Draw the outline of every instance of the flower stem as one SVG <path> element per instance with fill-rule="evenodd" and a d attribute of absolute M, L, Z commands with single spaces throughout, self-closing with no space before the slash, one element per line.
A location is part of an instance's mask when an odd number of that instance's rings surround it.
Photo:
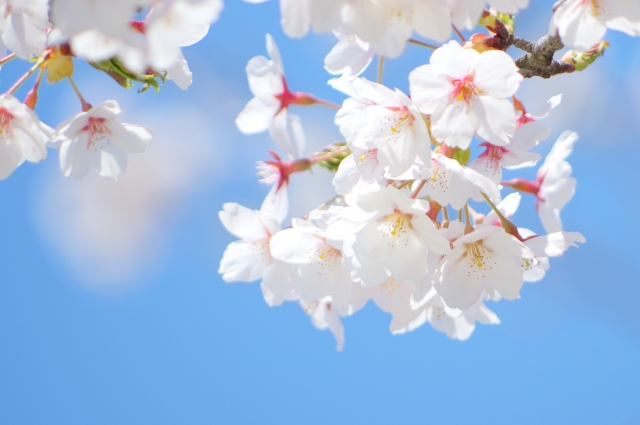
<path fill-rule="evenodd" d="M 91 109 L 93 107 L 88 103 L 87 103 L 72 79 L 71 76 L 67 77 L 73 89 L 81 103 L 83 111 L 84 112 L 85 112 Z"/>
<path fill-rule="evenodd" d="M 401 189 L 413 183 L 416 180 L 410 180 L 406 181 L 400 185 L 395 188 L 400 189 Z"/>
<path fill-rule="evenodd" d="M 327 201 L 317 207 L 313 210 L 311 211 L 319 210 L 323 209 L 332 204 L 341 197 L 340 195 L 336 195 Z M 309 218 L 310 214 L 311 213 L 309 213 L 302 218 L 305 220 L 307 220 Z"/>
<path fill-rule="evenodd" d="M 432 49 L 434 50 L 438 48 L 438 46 L 434 45 L 411 38 L 412 39 L 407 40 L 409 43 L 427 48 Z"/>
<path fill-rule="evenodd" d="M 378 84 L 382 84 L 383 78 L 384 64 L 384 60 L 385 60 L 384 56 L 380 56 L 379 58 L 378 71 L 377 78 L 377 82 Z"/>
<path fill-rule="evenodd" d="M 426 184 L 428 182 L 425 180 L 421 180 L 418 186 L 413 192 L 410 197 L 413 199 L 415 199 L 418 195 L 419 193 Z"/>
<path fill-rule="evenodd" d="M 460 39 L 463 42 L 461 43 L 466 43 L 467 40 L 466 39 L 462 33 L 458 30 L 456 26 L 452 24 L 452 27 L 454 31 Z"/>
<path fill-rule="evenodd" d="M 40 57 L 36 62 L 29 70 L 16 81 L 6 93 L 6 94 L 13 95 L 18 88 L 36 71 L 37 71 L 44 62 L 44 58 Z"/>
<path fill-rule="evenodd" d="M 443 220 L 448 222 L 449 220 L 448 209 L 449 208 L 445 205 L 442 210 L 443 214 Z"/>
<path fill-rule="evenodd" d="M 513 223 L 502 214 L 497 207 L 489 198 L 484 192 L 480 192 L 483 197 L 498 217 L 504 230 L 508 233 L 514 236 L 520 240 L 523 240 L 518 231 L 514 223 Z"/>
<path fill-rule="evenodd" d="M 469 212 L 468 204 L 465 204 L 464 211 L 466 224 L 464 233 L 466 234 L 470 233 L 474 231 L 474 228 L 472 224 L 471 226 L 471 222 Z"/>
<path fill-rule="evenodd" d="M 316 104 L 328 107 L 334 109 L 338 110 L 341 109 L 341 106 L 332 102 L 316 98 L 314 98 L 315 102 L 314 104 Z"/>
<path fill-rule="evenodd" d="M 338 156 L 349 149 L 348 146 L 344 146 L 340 148 L 330 152 L 325 153 L 321 155 L 311 158 L 310 157 L 310 162 L 313 164 L 330 159 L 336 156 Z"/>
<path fill-rule="evenodd" d="M 13 59 L 16 58 L 16 54 L 14 53 L 12 53 L 8 55 L 1 59 L 0 60 L 0 66 L 3 65 Z"/>

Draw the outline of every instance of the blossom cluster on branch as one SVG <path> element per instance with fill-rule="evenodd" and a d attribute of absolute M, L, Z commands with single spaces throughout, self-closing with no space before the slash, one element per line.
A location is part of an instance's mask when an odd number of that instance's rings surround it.
<path fill-rule="evenodd" d="M 325 69 L 336 76 L 328 83 L 347 97 L 339 106 L 308 93 L 291 91 L 285 77 L 283 59 L 272 37 L 267 35 L 267 56 L 251 58 L 246 69 L 253 97 L 235 121 L 241 132 L 251 134 L 267 131 L 287 157 L 271 151 L 272 159 L 257 164 L 261 182 L 272 186 L 258 211 L 233 203 L 225 204 L 219 216 L 225 228 L 240 240 L 231 243 L 223 255 L 219 270 L 225 282 L 260 280 L 264 298 L 271 307 L 290 300 L 299 302 L 319 329 L 331 328 L 341 351 L 345 333 L 340 319 L 361 309 L 370 300 L 391 316 L 391 333 L 406 333 L 426 323 L 451 337 L 462 340 L 469 338 L 477 322 L 489 325 L 500 322 L 487 303 L 519 298 L 523 283 L 541 280 L 549 268 L 549 260 L 586 241 L 579 232 L 565 230 L 559 215 L 574 193 L 576 184 L 568 158 L 579 135 L 567 130 L 555 141 L 532 182 L 523 178 L 503 180 L 503 171 L 536 166 L 542 157 L 531 150 L 548 139 L 552 131 L 543 121 L 562 100 L 558 94 L 534 113 L 515 95 L 524 79 L 585 70 L 609 45 L 601 39 L 608 27 L 635 36 L 640 28 L 640 1 L 615 0 L 562 0 L 553 6 L 550 32 L 534 42 L 522 39 L 515 34 L 515 13 L 527 6 L 528 0 L 496 0 L 487 2 L 480 0 L 280 0 L 283 30 L 291 37 L 303 37 L 311 28 L 317 32 L 333 31 L 339 42 L 325 57 Z M 333 171 L 336 196 L 287 226 L 288 206 L 287 187 L 294 174 L 305 171 L 319 165 Z M 289 111 L 292 107 L 314 105 L 336 108 L 335 123 L 344 139 L 306 157 L 305 136 L 300 118 Z M 428 63 L 408 71 L 408 93 L 383 85 L 384 59 L 401 55 L 408 43 L 433 50 Z M 539 234 L 511 220 L 523 196 L 535 196 L 535 207 L 545 232 Z M 359 76 L 378 55 L 378 81 Z M 466 39 L 460 30 L 471 30 L 478 25 L 486 30 Z M 553 56 L 566 45 L 577 48 L 557 59 Z M 506 50 L 522 49 L 522 56 L 514 60 Z M 416 34 L 430 41 L 411 38 Z"/>

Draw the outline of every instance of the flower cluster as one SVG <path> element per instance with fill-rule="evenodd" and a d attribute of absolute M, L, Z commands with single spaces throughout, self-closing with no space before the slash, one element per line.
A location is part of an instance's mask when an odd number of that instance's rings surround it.
<path fill-rule="evenodd" d="M 74 60 L 84 60 L 127 89 L 137 82 L 142 84 L 140 91 L 153 87 L 157 90 L 166 78 L 185 90 L 191 83 L 192 75 L 180 48 L 196 43 L 207 34 L 210 24 L 217 19 L 222 7 L 222 0 L 55 0 L 2 0 L 0 4 L 2 20 L 0 27 L 0 49 L 5 57 L 0 60 L 0 65 L 17 58 L 34 62 L 33 66 L 0 97 L 0 179 L 7 178 L 23 161 L 38 162 L 47 157 L 47 148 L 59 148 L 60 167 L 65 176 L 80 179 L 93 169 L 103 176 L 115 179 L 126 169 L 128 154 L 145 151 L 154 138 L 150 128 L 119 122 L 117 118 L 123 112 L 115 100 L 108 100 L 94 107 L 85 100 L 73 80 Z M 57 83 L 66 79 L 79 98 L 82 110 L 54 129 L 41 122 L 35 112 L 41 82 L 46 73 L 48 83 Z M 15 96 L 16 92 L 33 74 L 37 74 L 36 82 L 22 103 Z"/>
<path fill-rule="evenodd" d="M 288 36 L 301 37 L 311 29 L 334 32 L 340 41 L 325 59 L 326 70 L 341 77 L 328 80 L 330 85 L 347 97 L 339 106 L 305 93 L 289 91 L 281 56 L 272 38 L 267 35 L 268 57 L 253 57 L 246 68 L 254 97 L 236 119 L 238 128 L 247 135 L 267 130 L 288 158 L 272 153 L 273 159 L 257 165 L 264 182 L 273 186 L 258 211 L 231 202 L 224 205 L 219 217 L 226 228 L 241 240 L 229 244 L 219 268 L 225 282 L 262 280 L 261 286 L 266 302 L 273 307 L 287 301 L 298 301 L 319 329 L 330 328 L 342 350 L 345 333 L 340 319 L 361 309 L 370 300 L 391 316 L 391 333 L 410 332 L 425 323 L 453 338 L 463 340 L 469 338 L 477 323 L 498 324 L 500 319 L 488 307 L 489 302 L 519 299 L 524 282 L 540 281 L 549 269 L 549 258 L 562 256 L 570 247 L 586 242 L 581 233 L 565 230 L 559 215 L 575 192 L 576 184 L 568 158 L 579 135 L 565 130 L 553 144 L 547 141 L 552 131 L 543 121 L 561 102 L 561 95 L 554 96 L 536 112 L 530 112 L 516 95 L 524 79 L 585 70 L 609 44 L 600 40 L 606 26 L 633 34 L 640 25 L 640 1 L 566 1 L 556 3 L 550 33 L 535 43 L 514 35 L 514 14 L 529 3 L 525 0 L 505 0 L 489 2 L 498 9 L 484 10 L 485 1 L 453 0 L 446 2 L 407 0 L 347 1 L 281 1 L 282 25 Z M 287 186 L 294 173 L 303 172 L 317 165 L 332 170 L 336 196 L 302 218 L 293 218 L 290 225 L 284 223 L 288 213 Z M 318 105 L 336 108 L 335 123 L 345 140 L 305 157 L 302 121 L 289 111 L 290 107 Z M 408 92 L 382 85 L 384 58 L 401 54 L 407 42 L 434 50 L 428 62 L 408 72 Z M 523 196 L 533 195 L 543 231 L 536 232 L 512 221 Z M 534 149 L 541 143 L 549 150 L 534 180 L 503 178 L 503 171 L 535 166 L 543 157 Z M 377 83 L 359 76 L 377 53 L 379 60 Z M 587 51 L 569 52 L 559 62 L 552 57 L 566 43 Z M 488 30 L 465 39 L 457 28 L 472 29 L 477 22 Z M 512 46 L 526 52 L 515 60 L 505 52 Z M 437 41 L 437 45 L 411 38 L 414 33 Z M 462 40 L 448 40 L 450 30 Z"/>

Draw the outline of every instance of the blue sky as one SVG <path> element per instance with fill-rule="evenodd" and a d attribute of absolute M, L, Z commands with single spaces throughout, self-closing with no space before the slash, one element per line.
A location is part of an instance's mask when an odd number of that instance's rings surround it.
<path fill-rule="evenodd" d="M 329 331 L 318 331 L 295 302 L 271 309 L 264 302 L 257 283 L 224 284 L 216 271 L 225 246 L 233 240 L 216 219 L 223 202 L 237 202 L 257 209 L 268 189 L 256 183 L 254 166 L 273 146 L 266 135 L 242 136 L 232 122 L 250 96 L 243 67 L 252 56 L 265 54 L 264 33 L 271 33 L 280 46 L 290 87 L 340 103 L 342 97 L 327 86 L 322 60 L 334 43 L 333 36 L 311 34 L 302 40 L 287 40 L 279 26 L 277 4 L 250 5 L 230 0 L 205 41 L 184 51 L 194 73 L 194 85 L 185 93 L 167 83 L 159 93 L 125 91 L 98 73 L 78 63 L 76 80 L 88 101 L 94 104 L 115 97 L 127 111 L 122 120 L 154 127 L 159 135 L 150 151 L 133 159 L 119 186 L 93 177 L 79 183 L 61 177 L 55 151 L 40 165 L 25 164 L 0 185 L 0 423 L 102 424 L 125 423 L 260 424 L 264 423 L 549 424 L 634 424 L 640 422 L 640 308 L 638 199 L 637 157 L 640 128 L 639 40 L 609 32 L 610 50 L 584 73 L 524 82 L 518 94 L 532 111 L 554 94 L 564 93 L 563 103 L 547 121 L 555 133 L 538 148 L 544 154 L 563 130 L 576 130 L 581 136 L 570 159 L 579 187 L 563 213 L 565 228 L 582 232 L 589 242 L 556 260 L 544 281 L 524 286 L 521 299 L 490 304 L 503 323 L 496 326 L 479 326 L 468 342 L 453 341 L 425 326 L 409 334 L 393 337 L 388 331 L 390 317 L 371 304 L 345 321 L 346 346 L 340 354 Z M 299 216 L 330 197 L 329 175 L 319 170 L 292 182 L 293 213 Z M 37 112 L 52 127 L 80 108 L 68 85 L 44 86 Z M 329 109 L 298 109 L 314 149 L 338 139 Z M 387 63 L 384 83 L 406 89 L 408 71 L 428 61 L 428 51 L 408 45 L 405 56 Z M 533 39 L 545 34 L 552 1 L 536 3 L 519 16 L 518 33 Z M 531 199 L 525 199 L 516 218 L 518 224 L 541 231 Z M 22 69 L 16 63 L 3 66 L 1 84 L 8 87 Z"/>

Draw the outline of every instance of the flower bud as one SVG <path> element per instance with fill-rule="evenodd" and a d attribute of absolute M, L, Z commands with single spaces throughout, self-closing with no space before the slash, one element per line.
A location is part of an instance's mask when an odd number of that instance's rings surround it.
<path fill-rule="evenodd" d="M 569 63 L 574 65 L 576 71 L 582 71 L 595 61 L 596 59 L 604 54 L 604 50 L 609 46 L 609 43 L 605 41 L 601 41 L 601 42 L 593 46 L 585 52 L 579 52 L 572 50 L 566 52 L 562 59 L 563 62 Z"/>

